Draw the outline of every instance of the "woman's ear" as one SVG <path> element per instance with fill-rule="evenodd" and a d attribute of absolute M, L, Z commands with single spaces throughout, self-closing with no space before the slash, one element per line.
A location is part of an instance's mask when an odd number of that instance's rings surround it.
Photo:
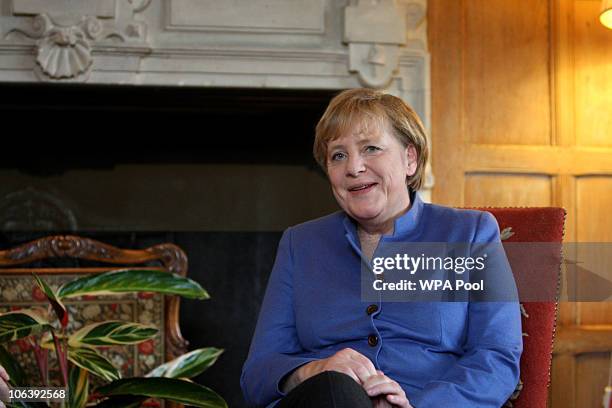
<path fill-rule="evenodd" d="M 417 169 L 418 163 L 418 157 L 416 149 L 413 145 L 410 145 L 406 147 L 407 162 L 407 173 L 406 171 L 407 176 L 410 176 L 414 175 Z"/>

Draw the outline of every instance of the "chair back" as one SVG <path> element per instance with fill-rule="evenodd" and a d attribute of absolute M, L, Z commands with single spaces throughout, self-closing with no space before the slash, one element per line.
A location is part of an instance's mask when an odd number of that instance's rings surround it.
<path fill-rule="evenodd" d="M 539 271 L 527 270 L 531 267 L 525 264 L 525 259 L 509 257 L 509 262 L 518 281 L 517 285 L 528 285 L 545 282 L 551 287 L 546 290 L 552 291 L 551 301 L 539 302 L 522 302 L 523 312 L 522 320 L 524 349 L 521 359 L 521 373 L 522 389 L 518 389 L 507 405 L 516 408 L 545 408 L 547 404 L 557 310 L 557 304 L 562 257 L 561 248 L 564 233 L 565 209 L 544 206 L 543 208 L 477 208 L 492 213 L 496 219 L 502 232 L 509 236 L 502 242 L 507 243 L 517 242 L 534 243 L 554 243 L 547 248 L 557 251 L 553 254 L 555 262 L 545 264 Z M 534 278 L 530 281 L 525 281 L 525 274 Z"/>
<path fill-rule="evenodd" d="M 187 256 L 177 245 L 166 243 L 139 250 L 123 249 L 88 238 L 71 235 L 56 235 L 37 239 L 10 249 L 0 250 L 0 313 L 38 305 L 47 305 L 44 295 L 35 283 L 32 273 L 39 275 L 52 287 L 56 288 L 80 275 L 105 272 L 114 269 L 156 269 L 183 276 L 187 275 Z M 86 296 L 64 300 L 70 310 L 73 330 L 88 323 L 109 320 L 122 320 L 156 325 L 162 332 L 161 336 L 133 346 L 124 346 L 107 350 L 109 359 L 123 364 L 121 371 L 124 376 L 142 376 L 159 364 L 184 354 L 187 350 L 188 342 L 182 337 L 179 325 L 179 297 L 150 293 L 128 293 L 109 296 Z M 32 353 L 27 342 L 18 340 L 11 351 L 20 354 Z"/>

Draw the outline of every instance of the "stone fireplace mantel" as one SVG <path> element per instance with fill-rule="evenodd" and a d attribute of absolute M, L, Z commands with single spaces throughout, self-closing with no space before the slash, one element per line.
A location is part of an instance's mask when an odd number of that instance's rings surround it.
<path fill-rule="evenodd" d="M 401 97 L 416 109 L 428 129 L 430 120 L 429 58 L 426 34 L 426 0 L 0 0 L 0 82 L 28 82 L 106 84 L 302 89 L 342 89 L 362 86 L 379 88 Z M 426 200 L 433 183 L 433 177 L 429 168 L 424 194 Z"/>

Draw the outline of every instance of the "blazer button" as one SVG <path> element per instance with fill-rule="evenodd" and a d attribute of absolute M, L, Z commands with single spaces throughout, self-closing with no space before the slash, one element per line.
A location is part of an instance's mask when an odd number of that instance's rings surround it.
<path fill-rule="evenodd" d="M 373 347 L 377 345 L 378 343 L 378 337 L 375 335 L 369 335 L 368 338 L 368 344 Z"/>
<path fill-rule="evenodd" d="M 374 304 L 372 304 L 367 307 L 366 312 L 369 315 L 371 315 L 378 311 L 378 305 Z"/>

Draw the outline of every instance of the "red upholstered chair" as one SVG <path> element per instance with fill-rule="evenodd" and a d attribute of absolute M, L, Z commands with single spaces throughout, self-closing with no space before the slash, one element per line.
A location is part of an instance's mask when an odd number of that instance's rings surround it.
<path fill-rule="evenodd" d="M 503 240 L 504 243 L 517 242 L 539 242 L 558 243 L 547 248 L 553 248 L 553 262 L 538 270 L 528 270 L 529 275 L 540 274 L 548 277 L 544 280 L 549 283 L 555 301 L 545 302 L 523 302 L 524 311 L 522 321 L 524 335 L 523 339 L 524 349 L 521 360 L 521 373 L 522 389 L 516 392 L 506 405 L 516 408 L 545 408 L 547 403 L 557 308 L 558 286 L 562 260 L 561 245 L 564 233 L 565 209 L 548 207 L 546 208 L 478 208 L 493 214 L 497 220 L 501 231 L 510 236 Z M 522 275 L 520 279 L 524 279 L 526 269 L 533 269 L 533 266 L 526 265 L 526 261 L 508 256 L 515 276 Z M 520 288 L 521 283 L 516 281 Z"/>

